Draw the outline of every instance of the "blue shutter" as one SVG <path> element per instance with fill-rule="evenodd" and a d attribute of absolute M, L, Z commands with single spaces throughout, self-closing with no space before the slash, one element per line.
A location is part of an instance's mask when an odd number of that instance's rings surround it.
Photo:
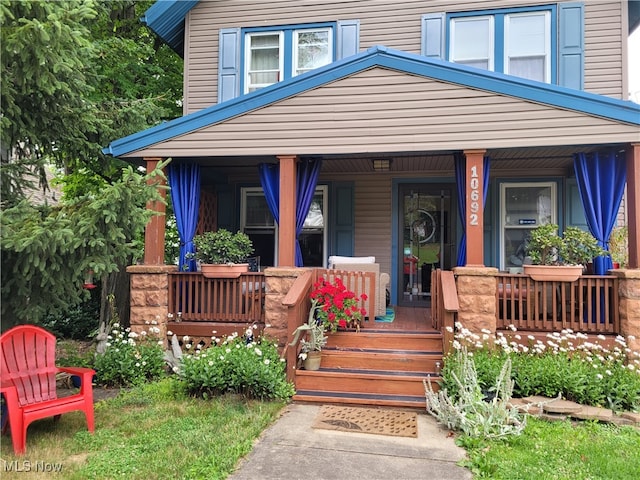
<path fill-rule="evenodd" d="M 584 86 L 584 3 L 561 3 L 559 6 L 558 37 L 558 84 L 565 87 L 579 90 L 583 90 Z"/>
<path fill-rule="evenodd" d="M 218 84 L 218 104 L 231 99 L 240 95 L 240 28 L 231 28 L 229 29 L 221 29 L 219 36 L 219 61 Z"/>
<path fill-rule="evenodd" d="M 331 206 L 331 218 L 330 227 L 332 243 L 330 255 L 352 256 L 354 252 L 354 235 L 355 231 L 354 218 L 354 198 L 353 183 L 342 182 L 333 184 L 330 204 Z"/>
<path fill-rule="evenodd" d="M 359 52 L 359 38 L 360 20 L 348 20 L 346 21 L 337 21 L 337 28 L 336 53 L 336 61 L 356 54 Z"/>
<path fill-rule="evenodd" d="M 426 57 L 431 58 L 435 58 L 445 60 L 445 13 L 430 14 L 423 15 L 421 21 L 421 54 Z"/>

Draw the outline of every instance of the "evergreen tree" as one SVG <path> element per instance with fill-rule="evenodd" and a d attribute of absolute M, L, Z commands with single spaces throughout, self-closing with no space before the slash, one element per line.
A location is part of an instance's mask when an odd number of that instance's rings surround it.
<path fill-rule="evenodd" d="M 109 142 L 181 114 L 182 61 L 138 21 L 152 1 L 67 0 L 59 2 L 36 0 L 22 2 L 0 0 L 1 50 L 0 116 L 2 263 L 2 322 L 37 322 L 45 312 L 62 311 L 82 300 L 82 278 L 90 267 L 101 280 L 105 311 L 106 296 L 121 288 L 116 297 L 119 315 L 124 319 L 128 300 L 128 285 L 124 269 L 140 249 L 141 233 L 149 215 L 145 210 L 146 201 L 156 195 L 142 177 L 120 160 L 104 156 L 101 151 Z M 25 192 L 38 181 L 44 189 L 44 163 L 53 164 L 62 170 L 63 202 L 58 206 L 33 206 L 23 201 Z"/>

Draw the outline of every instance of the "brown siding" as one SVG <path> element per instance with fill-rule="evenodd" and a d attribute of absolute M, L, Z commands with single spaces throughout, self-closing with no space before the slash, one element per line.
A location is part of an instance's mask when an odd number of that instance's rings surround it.
<path fill-rule="evenodd" d="M 603 142 L 608 143 L 634 141 L 638 138 L 637 126 L 625 126 L 612 121 L 503 96 L 379 68 L 375 68 L 230 120 L 168 141 L 135 154 L 148 157 L 227 155 L 276 155 L 291 151 L 297 154 L 335 154 L 340 153 L 449 150 L 472 148 L 499 148 L 545 146 Z M 391 92 L 386 85 L 394 85 Z"/>
<path fill-rule="evenodd" d="M 365 50 L 374 45 L 384 45 L 388 47 L 414 53 L 420 53 L 420 20 L 422 14 L 438 12 L 477 10 L 508 6 L 513 7 L 550 3 L 537 0 L 519 0 L 499 1 L 487 0 L 461 1 L 454 4 L 449 0 L 409 0 L 390 2 L 379 0 L 346 0 L 320 3 L 316 0 L 273 0 L 269 2 L 249 0 L 206 0 L 197 5 L 189 14 L 185 58 L 185 74 L 188 78 L 189 88 L 185 90 L 185 112 L 190 113 L 209 106 L 217 102 L 218 29 L 227 28 L 360 19 L 360 49 Z M 585 90 L 622 99 L 623 90 L 622 51 L 622 39 L 626 39 L 623 28 L 621 3 L 608 0 L 591 0 L 585 3 L 586 29 Z"/>

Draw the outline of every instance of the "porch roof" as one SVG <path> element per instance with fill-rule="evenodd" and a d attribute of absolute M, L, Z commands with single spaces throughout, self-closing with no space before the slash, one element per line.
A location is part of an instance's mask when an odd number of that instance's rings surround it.
<path fill-rule="evenodd" d="M 551 110 L 562 110 L 607 120 L 622 126 L 632 127 L 620 141 L 640 141 L 640 131 L 634 128 L 640 125 L 640 105 L 604 96 L 473 68 L 405 52 L 389 49 L 383 46 L 375 46 L 364 52 L 299 76 L 165 123 L 112 142 L 103 152 L 118 157 L 136 158 L 146 155 L 145 149 L 181 137 L 186 140 L 185 135 L 243 116 L 249 113 L 347 78 L 378 67 L 397 72 L 484 92 L 502 97 L 509 97 L 547 107 Z M 298 151 L 289 146 L 294 154 Z"/>

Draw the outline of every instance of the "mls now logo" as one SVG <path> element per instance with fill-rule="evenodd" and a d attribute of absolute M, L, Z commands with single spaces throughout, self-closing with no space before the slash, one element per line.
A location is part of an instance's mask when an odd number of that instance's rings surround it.
<path fill-rule="evenodd" d="M 13 460 L 15 461 L 3 461 L 3 470 L 6 472 L 34 472 L 57 473 L 61 472 L 63 467 L 62 463 L 53 463 L 38 461 L 33 462 L 28 460 L 22 461 Z"/>

